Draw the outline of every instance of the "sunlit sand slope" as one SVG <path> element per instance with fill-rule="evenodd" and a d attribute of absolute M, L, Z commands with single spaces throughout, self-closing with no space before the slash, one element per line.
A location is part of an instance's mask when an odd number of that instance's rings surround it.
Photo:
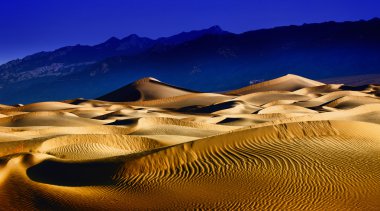
<path fill-rule="evenodd" d="M 163 209 L 176 210 L 190 209 L 249 210 L 380 210 L 380 100 L 377 92 L 378 86 L 349 87 L 342 84 L 324 84 L 295 75 L 288 75 L 279 78 L 226 93 L 198 93 L 163 83 L 151 78 L 142 79 L 97 100 L 76 99 L 59 102 L 42 102 L 25 105 L 0 105 L 0 199 L 1 209 L 8 210 L 137 210 Z"/>

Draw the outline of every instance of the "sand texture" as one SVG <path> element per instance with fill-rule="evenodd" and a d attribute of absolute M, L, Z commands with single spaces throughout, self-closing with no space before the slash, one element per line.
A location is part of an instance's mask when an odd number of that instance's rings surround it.
<path fill-rule="evenodd" d="M 42 102 L 25 105 L 0 105 L 0 210 L 143 210 L 158 209 L 181 210 L 185 209 L 252 210 L 380 210 L 380 111 L 379 84 L 355 87 L 338 84 L 326 84 L 295 75 L 287 75 L 282 77 L 222 93 L 201 93 L 163 83 L 153 78 L 144 78 L 96 99 L 75 99 L 58 102 Z"/>

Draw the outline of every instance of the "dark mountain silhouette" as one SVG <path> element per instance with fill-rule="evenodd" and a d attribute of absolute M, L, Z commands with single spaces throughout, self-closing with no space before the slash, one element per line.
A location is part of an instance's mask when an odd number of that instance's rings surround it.
<path fill-rule="evenodd" d="M 204 30 L 196 30 L 189 32 L 183 32 L 176 35 L 170 37 L 166 37 L 157 39 L 157 42 L 168 45 L 175 45 L 183 43 L 189 41 L 194 40 L 201 37 L 205 35 L 217 35 L 230 34 L 230 33 L 223 30 L 217 25 L 216 25 Z"/>
<path fill-rule="evenodd" d="M 15 60 L 0 66 L 0 103 L 11 103 L 50 100 L 56 100 L 79 97 L 92 98 L 97 97 L 123 86 L 132 81 L 149 76 L 180 86 L 202 91 L 224 91 L 247 85 L 253 81 L 266 80 L 290 73 L 297 74 L 316 79 L 379 73 L 380 69 L 380 18 L 367 21 L 345 22 L 340 23 L 330 22 L 315 24 L 306 24 L 299 26 L 289 26 L 245 32 L 241 34 L 234 34 L 226 32 L 216 26 L 203 30 L 180 33 L 171 37 L 155 39 L 143 38 L 136 35 L 131 35 L 123 39 L 112 38 L 101 44 L 94 46 L 75 46 L 65 47 L 52 52 L 43 52 L 26 57 L 20 60 Z"/>
<path fill-rule="evenodd" d="M 64 47 L 51 52 L 42 52 L 31 55 L 21 59 L 14 60 L 0 66 L 0 86 L 4 87 L 15 82 L 34 80 L 38 78 L 53 76 L 54 77 L 68 75 L 79 72 L 86 69 L 91 65 L 110 57 L 119 56 L 130 56 L 138 54 L 148 50 L 155 46 L 155 49 L 165 49 L 176 44 L 195 39 L 208 34 L 219 34 L 226 33 L 217 26 L 207 29 L 180 33 L 171 37 L 161 38 L 154 40 L 133 34 L 121 39 L 113 37 L 103 43 L 93 46 L 88 46 L 80 45 Z"/>

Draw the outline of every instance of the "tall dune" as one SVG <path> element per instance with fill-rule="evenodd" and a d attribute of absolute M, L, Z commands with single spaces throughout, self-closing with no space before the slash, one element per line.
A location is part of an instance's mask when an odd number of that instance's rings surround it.
<path fill-rule="evenodd" d="M 100 100 L 121 102 L 122 101 L 136 101 L 151 100 L 170 97 L 194 93 L 194 91 L 189 90 L 182 88 L 177 87 L 167 84 L 163 83 L 156 79 L 152 78 L 143 78 L 128 85 L 105 95 L 98 98 Z"/>

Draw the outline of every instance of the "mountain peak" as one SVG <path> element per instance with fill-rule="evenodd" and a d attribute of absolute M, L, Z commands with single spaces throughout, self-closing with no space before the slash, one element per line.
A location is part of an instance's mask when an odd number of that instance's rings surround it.
<path fill-rule="evenodd" d="M 112 37 L 105 41 L 105 43 L 113 43 L 118 42 L 121 40 L 117 38 L 113 36 L 114 37 Z"/>
<path fill-rule="evenodd" d="M 176 35 L 169 37 L 167 37 L 159 38 L 158 41 L 164 44 L 174 45 L 176 44 L 183 43 L 189 41 L 194 40 L 201 37 L 205 35 L 218 35 L 226 33 L 230 33 L 229 32 L 223 31 L 220 26 L 216 25 L 215 25 L 208 28 L 199 30 L 194 30 L 186 32 L 182 32 Z"/>
<path fill-rule="evenodd" d="M 136 34 L 131 34 L 126 37 L 122 39 L 124 40 L 129 39 L 135 39 L 142 38 L 140 37 Z"/>
<path fill-rule="evenodd" d="M 219 32 L 224 32 L 224 30 L 218 25 L 214 25 L 212 26 L 207 29 L 208 31 Z"/>

